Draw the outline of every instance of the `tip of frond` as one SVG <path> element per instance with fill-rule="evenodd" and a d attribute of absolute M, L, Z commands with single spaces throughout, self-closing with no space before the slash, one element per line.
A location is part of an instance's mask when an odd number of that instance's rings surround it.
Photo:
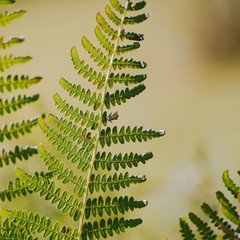
<path fill-rule="evenodd" d="M 0 207 L 0 215 L 5 217 L 8 218 L 12 219 L 13 218 L 13 214 L 10 210 Z"/>
<path fill-rule="evenodd" d="M 165 130 L 157 130 L 157 131 L 159 134 L 159 136 L 164 136 L 166 132 Z"/>

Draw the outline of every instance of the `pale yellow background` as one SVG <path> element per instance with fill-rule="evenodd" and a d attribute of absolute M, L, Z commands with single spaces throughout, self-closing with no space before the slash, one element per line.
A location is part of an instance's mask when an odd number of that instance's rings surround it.
<path fill-rule="evenodd" d="M 220 174 L 228 168 L 232 177 L 239 183 L 237 172 L 239 168 L 240 152 L 239 134 L 240 130 L 240 96 L 239 92 L 240 84 L 240 2 L 236 0 L 195 1 L 185 0 L 180 1 L 148 0 L 146 10 L 150 15 L 149 20 L 137 27 L 129 28 L 146 34 L 140 50 L 132 56 L 148 62 L 146 88 L 146 92 L 131 100 L 123 107 L 117 107 L 120 116 L 117 125 L 142 125 L 146 128 L 165 129 L 167 136 L 144 144 L 131 145 L 120 149 L 124 151 L 130 150 L 139 152 L 153 151 L 155 157 L 145 165 L 136 170 L 136 174 L 147 174 L 148 181 L 140 186 L 135 186 L 130 190 L 136 198 L 149 200 L 149 206 L 130 215 L 143 217 L 144 222 L 140 227 L 127 231 L 126 235 L 114 236 L 113 239 L 143 240 L 180 239 L 178 223 L 179 216 L 186 215 L 190 211 L 200 212 L 200 204 L 205 200 L 218 210 L 218 205 L 215 199 L 215 190 L 224 190 Z M 43 82 L 30 89 L 31 93 L 39 92 L 42 96 L 38 103 L 24 108 L 26 117 L 35 116 L 41 113 L 56 112 L 51 96 L 56 92 L 63 92 L 57 83 L 61 76 L 73 82 L 82 81 L 75 72 L 70 59 L 70 48 L 75 44 L 83 57 L 88 57 L 81 46 L 81 38 L 84 34 L 96 44 L 93 31 L 96 24 L 95 17 L 97 11 L 103 12 L 107 1 L 99 0 L 27 0 L 23 1 L 19 0 L 17 4 L 9 9 L 26 9 L 28 14 L 3 29 L 2 34 L 6 36 L 26 35 L 26 40 L 22 45 L 11 48 L 9 52 L 32 56 L 33 60 L 30 63 L 12 68 L 13 73 L 22 73 L 34 76 L 39 75 L 43 77 Z M 15 201 L 11 204 L 4 204 L 4 206 L 29 209 L 43 213 L 56 214 L 54 208 L 35 195 L 28 198 L 23 198 L 22 202 Z M 37 127 L 30 138 L 23 138 L 21 145 L 32 143 L 36 145 L 46 140 Z M 21 163 L 20 166 L 30 172 L 44 168 L 40 159 L 33 158 L 28 162 Z M 12 173 L 14 166 L 1 171 L 1 187 L 5 186 L 8 180 L 13 178 Z M 22 115 L 15 114 L 16 118 L 22 119 Z"/>

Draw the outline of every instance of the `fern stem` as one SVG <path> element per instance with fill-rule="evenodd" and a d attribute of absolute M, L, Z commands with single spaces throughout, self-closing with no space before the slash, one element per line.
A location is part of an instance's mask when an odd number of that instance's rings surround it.
<path fill-rule="evenodd" d="M 84 204 L 83 208 L 82 217 L 80 218 L 78 230 L 78 235 L 77 240 L 81 239 L 82 230 L 85 217 L 85 213 L 86 203 L 88 198 L 89 192 L 88 186 L 89 186 L 93 168 L 94 160 L 98 151 L 98 147 L 102 125 L 103 119 L 104 103 L 108 85 L 108 81 L 113 68 L 113 64 L 116 54 L 117 48 L 119 44 L 121 32 L 122 32 L 125 18 L 127 13 L 128 5 L 130 1 L 131 0 L 127 0 L 126 4 L 125 5 L 125 10 L 123 14 L 121 19 L 121 23 L 118 30 L 118 34 L 110 60 L 110 62 L 108 70 L 106 74 L 106 78 L 105 83 L 102 94 L 102 98 L 99 112 L 100 112 L 99 124 L 98 125 L 95 147 L 92 154 L 92 159 L 90 163 L 90 167 L 88 172 L 87 175 L 86 189 L 83 198 L 83 204 Z"/>

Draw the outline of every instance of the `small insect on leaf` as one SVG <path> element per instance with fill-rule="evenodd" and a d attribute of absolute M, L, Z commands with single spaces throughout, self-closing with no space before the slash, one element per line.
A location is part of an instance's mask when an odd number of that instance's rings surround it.
<path fill-rule="evenodd" d="M 66 234 L 66 230 L 67 230 L 66 226 L 63 226 L 61 230 L 61 233 Z"/>
<path fill-rule="evenodd" d="M 110 113 L 107 118 L 108 121 L 112 123 L 113 120 L 117 120 L 119 116 L 118 113 L 118 111 L 117 111 L 113 113 Z"/>

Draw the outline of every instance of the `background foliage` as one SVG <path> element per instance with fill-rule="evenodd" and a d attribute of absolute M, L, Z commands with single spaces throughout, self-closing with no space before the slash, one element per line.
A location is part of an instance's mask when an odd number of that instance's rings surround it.
<path fill-rule="evenodd" d="M 224 189 L 221 180 L 222 173 L 226 168 L 230 169 L 231 176 L 237 180 L 236 171 L 239 167 L 240 154 L 238 141 L 240 113 L 239 106 L 239 48 L 240 29 L 238 24 L 240 4 L 238 0 L 222 1 L 213 1 L 207 4 L 199 0 L 195 1 L 184 0 L 180 2 L 176 0 L 170 2 L 160 1 L 148 1 L 145 11 L 150 13 L 150 19 L 141 26 L 146 38 L 139 54 L 148 62 L 148 74 L 147 89 L 142 96 L 131 101 L 125 109 L 119 108 L 121 112 L 119 119 L 121 125 L 130 122 L 155 129 L 162 128 L 168 132 L 163 141 L 146 144 L 146 152 L 151 148 L 154 152 L 154 157 L 144 170 L 149 177 L 145 186 L 134 190 L 136 195 L 140 198 L 148 197 L 150 205 L 141 212 L 145 221 L 142 226 L 129 232 L 129 239 L 161 239 L 168 237 L 172 239 L 179 239 L 178 226 L 178 216 L 184 215 L 204 201 L 214 206 L 216 189 Z M 52 97 L 58 87 L 58 80 L 63 74 L 70 79 L 76 78 L 75 72 L 69 60 L 69 50 L 71 46 L 80 43 L 80 38 L 83 34 L 90 37 L 95 23 L 95 13 L 103 8 L 100 1 L 75 0 L 67 1 L 37 1 L 27 0 L 16 4 L 19 8 L 28 10 L 28 14 L 3 30 L 3 33 L 19 34 L 19 29 L 23 29 L 27 39 L 24 43 L 24 48 L 17 48 L 15 53 L 32 55 L 35 59 L 27 64 L 26 74 L 37 75 L 41 72 L 45 82 L 39 85 L 39 92 L 45 93 L 28 115 L 36 115 L 40 112 L 55 111 L 53 104 Z M 42 167 L 40 162 L 38 168 L 32 163 L 28 166 L 30 171 Z M 43 135 L 35 128 L 34 133 L 43 141 Z M 36 202 L 32 196 L 30 204 L 34 209 Z M 36 145 L 40 141 L 33 137 L 31 141 Z M 11 170 L 9 168 L 6 172 L 6 183 Z M 140 115 L 144 109 L 145 115 L 141 118 L 134 117 Z M 30 203 L 22 202 L 22 207 L 27 207 Z M 11 71 L 18 72 L 20 68 L 16 67 Z M 142 107 L 136 109 L 136 103 Z M 30 140 L 25 138 L 26 144 Z M 144 172 L 140 168 L 139 173 Z"/>

